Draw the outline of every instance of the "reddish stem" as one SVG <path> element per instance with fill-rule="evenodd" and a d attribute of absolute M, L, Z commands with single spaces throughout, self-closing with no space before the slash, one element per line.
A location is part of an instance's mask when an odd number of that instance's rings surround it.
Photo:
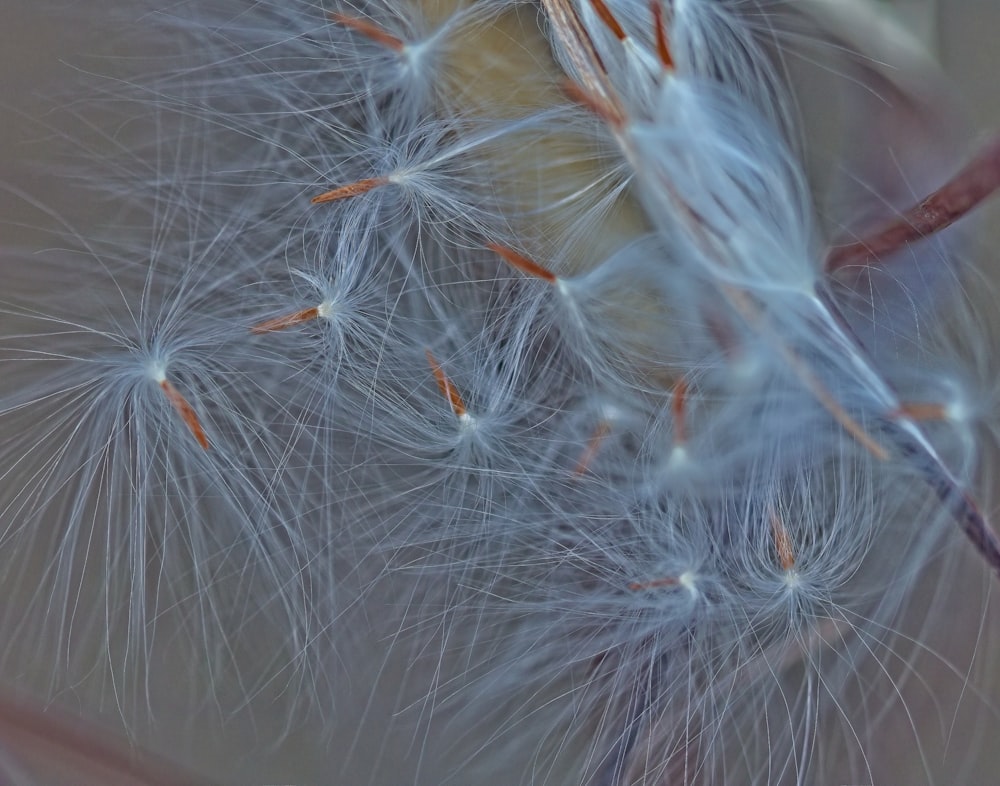
<path fill-rule="evenodd" d="M 827 257 L 825 266 L 828 273 L 835 273 L 846 266 L 870 264 L 871 259 L 877 261 L 909 244 L 942 231 L 970 212 L 1000 187 L 1000 137 L 997 137 L 951 180 L 920 203 L 902 214 L 872 235 L 862 240 L 832 249 Z"/>

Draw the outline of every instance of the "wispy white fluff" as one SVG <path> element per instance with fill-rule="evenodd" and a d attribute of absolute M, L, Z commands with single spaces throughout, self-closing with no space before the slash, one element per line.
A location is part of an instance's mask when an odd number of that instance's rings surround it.
<path fill-rule="evenodd" d="M 623 42 L 588 2 L 573 3 L 606 72 L 594 106 L 508 107 L 493 118 L 463 104 L 449 69 L 511 5 L 503 2 L 456 4 L 182 3 L 149 16 L 166 38 L 179 34 L 192 54 L 169 73 L 113 86 L 155 111 L 163 137 L 106 179 L 113 197 L 143 204 L 107 243 L 81 243 L 90 253 L 49 263 L 63 290 L 3 307 L 10 328 L 0 338 L 0 423 L 10 436 L 0 452 L 0 564 L 20 582 L 37 582 L 25 615 L 9 611 L 8 631 L 55 630 L 66 666 L 52 686 L 72 682 L 85 625 L 94 625 L 123 705 L 140 706 L 146 672 L 162 653 L 198 653 L 221 716 L 253 705 L 271 684 L 288 685 L 287 728 L 316 711 L 315 748 L 338 734 L 339 658 L 364 660 L 387 683 L 395 658 L 406 661 L 399 715 L 418 718 L 406 782 L 439 782 L 436 757 L 457 759 L 455 782 L 557 784 L 808 782 L 826 775 L 831 745 L 850 748 L 850 777 L 869 781 L 880 732 L 870 707 L 841 696 L 867 687 L 859 670 L 871 662 L 891 691 L 907 646 L 892 635 L 927 562 L 953 537 L 951 497 L 970 488 L 995 401 L 980 323 L 968 317 L 946 341 L 936 315 L 890 323 L 876 294 L 846 289 L 824 271 L 825 244 L 794 118 L 792 87 L 777 66 L 782 4 L 729 0 L 676 0 L 661 6 L 672 63 L 663 63 L 648 3 L 610 0 Z M 553 52 L 532 52 L 547 69 L 555 57 L 586 96 L 592 85 L 549 19 Z M 183 651 L 158 633 L 168 611 L 190 626 Z M 975 374 L 952 366 L 953 345 L 970 345 Z M 867 338 L 893 329 L 895 354 L 875 352 Z M 941 403 L 941 418 L 925 423 L 909 404 Z M 580 180 L 568 190 L 544 182 L 561 170 Z M 41 553 L 42 581 L 18 563 Z M 233 671 L 238 701 L 219 687 Z M 519 177 L 537 159 L 545 171 Z"/>

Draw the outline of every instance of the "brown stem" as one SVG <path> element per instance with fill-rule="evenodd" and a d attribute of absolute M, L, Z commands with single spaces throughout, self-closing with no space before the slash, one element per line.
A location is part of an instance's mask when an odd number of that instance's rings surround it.
<path fill-rule="evenodd" d="M 881 229 L 863 240 L 834 248 L 829 252 L 824 266 L 829 274 L 846 267 L 856 265 L 867 265 L 903 248 L 907 245 L 942 231 L 970 212 L 1000 187 L 1000 136 L 998 136 L 953 178 L 917 205 L 904 212 Z"/>

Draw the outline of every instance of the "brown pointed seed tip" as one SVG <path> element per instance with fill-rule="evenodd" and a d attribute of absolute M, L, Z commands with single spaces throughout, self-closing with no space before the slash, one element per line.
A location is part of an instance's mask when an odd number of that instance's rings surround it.
<path fill-rule="evenodd" d="M 499 255 L 511 266 L 530 276 L 539 278 L 551 284 L 556 284 L 559 278 L 550 271 L 533 261 L 508 248 L 495 243 L 488 243 L 487 247 Z"/>
<path fill-rule="evenodd" d="M 942 421 L 947 419 L 946 414 L 946 405 L 939 403 L 901 403 L 899 407 L 890 414 L 895 419 L 901 419 L 905 418 L 917 421 Z"/>
<path fill-rule="evenodd" d="M 250 327 L 250 333 L 256 335 L 280 331 L 314 320 L 319 316 L 319 307 L 314 306 L 257 323 Z"/>
<path fill-rule="evenodd" d="M 610 433 L 610 424 L 606 420 L 600 422 L 589 440 L 583 452 L 574 469 L 573 476 L 581 476 L 589 470 L 590 465 L 597 454 L 603 442 Z"/>
<path fill-rule="evenodd" d="M 328 16 L 333 21 L 358 32 L 375 42 L 395 52 L 402 52 L 406 44 L 399 38 L 373 23 L 361 18 L 334 12 Z"/>
<path fill-rule="evenodd" d="M 603 0 L 590 0 L 593 8 L 595 12 L 602 21 L 619 41 L 623 41 L 627 36 L 617 19 L 608 7 Z"/>
<path fill-rule="evenodd" d="M 629 584 L 628 587 L 631 591 L 641 591 L 651 589 L 673 587 L 679 585 L 679 580 L 675 577 L 664 577 L 644 582 L 634 582 Z"/>
<path fill-rule="evenodd" d="M 787 531 L 781 518 L 772 510 L 770 513 L 770 520 L 771 528 L 780 566 L 786 572 L 792 570 L 795 565 L 795 557 L 790 536 Z"/>
<path fill-rule="evenodd" d="M 588 109 L 614 129 L 621 129 L 625 124 L 624 116 L 619 108 L 606 99 L 589 92 L 575 81 L 567 79 L 562 82 L 563 92 L 573 101 Z"/>
<path fill-rule="evenodd" d="M 467 409 L 463 400 L 458 391 L 449 379 L 431 351 L 427 348 L 426 353 L 427 359 L 439 388 L 442 394 L 449 403 L 456 417 L 462 418 L 467 415 Z"/>
<path fill-rule="evenodd" d="M 209 443 L 205 431 L 193 407 L 169 380 L 164 379 L 159 384 L 167 399 L 177 412 L 194 437 L 204 450 L 209 450 Z"/>
<path fill-rule="evenodd" d="M 687 381 L 682 377 L 676 384 L 672 393 L 671 408 L 674 427 L 674 441 L 676 445 L 684 445 L 687 441 L 686 416 L 688 385 Z"/>
<path fill-rule="evenodd" d="M 674 61 L 670 50 L 662 6 L 659 0 L 652 0 L 651 7 L 654 22 L 657 53 L 664 70 L 673 71 L 675 67 Z"/>
<path fill-rule="evenodd" d="M 312 204 L 321 204 L 333 202 L 362 195 L 376 188 L 387 184 L 389 179 L 382 177 L 367 178 L 327 191 L 310 199 Z"/>

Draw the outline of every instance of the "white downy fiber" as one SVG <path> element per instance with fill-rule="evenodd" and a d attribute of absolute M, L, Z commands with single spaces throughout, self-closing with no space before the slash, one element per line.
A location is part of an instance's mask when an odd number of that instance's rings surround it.
<path fill-rule="evenodd" d="M 40 209 L 59 238 L 45 250 L 5 248 L 11 279 L 0 304 L 0 574 L 8 598 L 0 606 L 4 685 L 105 721 L 172 762 L 148 761 L 138 779 L 170 783 L 173 765 L 225 782 L 622 785 L 959 782 L 985 755 L 955 707 L 995 724 L 990 698 L 965 689 L 975 669 L 939 649 L 951 607 L 984 654 L 995 623 L 982 597 L 951 597 L 960 559 L 984 589 L 989 581 L 990 460 L 996 436 L 996 331 L 975 297 L 990 285 L 969 261 L 962 226 L 840 267 L 836 249 L 867 238 L 959 170 L 962 133 L 939 122 L 949 87 L 909 38 L 870 5 L 787 0 L 387 0 L 147 3 L 126 12 L 122 28 L 158 52 L 84 77 L 96 104 L 61 107 L 80 127 L 54 177 L 101 207 L 106 219 L 70 223 L 38 193 L 8 192 Z M 0 740 L 4 778 L 41 783 L 15 747 Z M 96 755 L 76 782 L 102 782 Z M 890 30 L 877 48 L 858 29 Z M 54 733 L 46 743 L 65 753 L 75 745 Z"/>

